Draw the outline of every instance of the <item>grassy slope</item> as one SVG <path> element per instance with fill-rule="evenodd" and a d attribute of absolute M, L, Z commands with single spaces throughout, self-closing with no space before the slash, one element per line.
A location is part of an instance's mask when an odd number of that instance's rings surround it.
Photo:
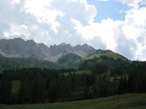
<path fill-rule="evenodd" d="M 0 105 L 0 109 L 117 109 L 117 98 L 119 97 L 115 96 L 112 96 L 114 97 L 98 98 L 100 99 L 87 100 L 71 102 L 56 103 L 48 104 L 35 104 L 19 105 Z M 146 109 L 146 94 L 123 94 L 125 95 L 120 95 L 120 108 L 118 109 Z"/>
<path fill-rule="evenodd" d="M 94 52 L 89 54 L 85 59 L 85 60 L 92 59 L 96 57 L 99 58 L 101 56 L 106 56 L 110 57 L 114 59 L 121 59 L 127 61 L 128 61 L 125 57 L 121 55 L 110 50 L 98 50 Z"/>

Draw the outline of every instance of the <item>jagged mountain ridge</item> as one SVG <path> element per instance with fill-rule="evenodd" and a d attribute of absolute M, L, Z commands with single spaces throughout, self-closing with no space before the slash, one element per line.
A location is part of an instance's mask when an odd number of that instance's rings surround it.
<path fill-rule="evenodd" d="M 63 44 L 57 45 L 53 45 L 49 47 L 41 43 L 39 44 L 35 42 L 32 40 L 28 40 L 26 41 L 20 38 L 17 38 L 13 39 L 1 39 L 0 42 L 0 54 L 1 54 L 6 57 L 10 57 L 27 58 L 31 58 L 29 57 L 36 58 L 42 60 L 47 60 L 55 62 L 61 57 L 69 53 L 72 53 L 77 55 L 81 57 L 85 57 L 86 56 L 91 52 L 95 51 L 95 49 L 87 44 L 74 46 L 74 47 L 69 44 L 61 43 Z"/>
<path fill-rule="evenodd" d="M 125 65 L 129 64 L 129 60 L 123 56 L 110 50 L 97 50 L 90 46 L 86 44 L 82 45 L 70 46 L 72 45 L 63 43 L 59 45 L 53 45 L 49 47 L 41 43 L 41 44 L 36 43 L 32 40 L 28 40 L 26 41 L 22 39 L 19 38 L 15 39 L 8 39 L 10 40 L 2 39 L 0 41 L 0 69 L 3 66 L 17 69 L 18 65 L 21 68 L 26 67 L 30 68 L 34 67 L 45 68 L 56 68 L 56 69 L 60 68 L 64 68 L 68 69 L 72 68 L 82 70 L 88 70 L 94 68 L 94 67 L 102 65 L 110 67 L 109 69 L 111 69 L 114 65 L 114 67 L 119 64 Z"/>

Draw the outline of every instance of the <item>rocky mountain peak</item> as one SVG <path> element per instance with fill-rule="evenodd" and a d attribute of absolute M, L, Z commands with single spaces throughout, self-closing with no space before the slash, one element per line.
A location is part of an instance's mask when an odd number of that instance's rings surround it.
<path fill-rule="evenodd" d="M 77 51 L 78 50 L 89 52 L 94 51 L 96 50 L 91 46 L 87 45 L 89 44 L 85 44 L 83 45 L 78 45 L 74 47 Z"/>
<path fill-rule="evenodd" d="M 43 60 L 57 61 L 60 57 L 68 53 L 72 53 L 82 57 L 84 57 L 88 55 L 88 53 L 95 50 L 94 48 L 86 44 L 82 45 L 78 45 L 74 47 L 72 45 L 64 43 L 62 43 L 58 45 L 53 45 L 49 47 L 41 43 L 40 45 L 32 40 L 28 40 L 26 41 L 20 38 L 16 38 L 14 39 L 1 39 L 0 42 L 0 54 L 1 54 L 6 57 L 16 57 L 27 58 L 31 57 Z"/>

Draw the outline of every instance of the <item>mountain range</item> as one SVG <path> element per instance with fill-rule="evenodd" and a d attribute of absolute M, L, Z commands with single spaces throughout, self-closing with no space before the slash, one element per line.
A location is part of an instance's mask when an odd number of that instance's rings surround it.
<path fill-rule="evenodd" d="M 28 40 L 26 41 L 20 38 L 16 38 L 14 39 L 1 39 L 0 42 L 0 67 L 1 69 L 5 69 L 10 68 L 8 69 L 27 68 L 37 67 L 40 68 L 51 68 L 55 69 L 62 68 L 72 69 L 73 68 L 83 70 L 91 69 L 99 64 L 106 64 L 111 67 L 117 63 L 122 63 L 126 64 L 129 60 L 123 56 L 110 50 L 97 50 L 91 46 L 87 45 L 88 44 L 72 46 L 69 44 L 62 43 L 58 45 L 52 45 L 49 47 L 45 45 L 42 43 L 37 43 L 32 40 Z"/>
<path fill-rule="evenodd" d="M 26 41 L 20 38 L 16 38 L 14 39 L 8 39 L 10 40 L 5 39 L 1 39 L 0 42 L 0 54 L 6 57 L 11 57 L 28 58 L 34 58 L 42 60 L 46 60 L 50 61 L 55 62 L 61 57 L 69 53 L 71 53 L 77 55 L 81 57 L 85 57 L 91 52 L 95 51 L 96 50 L 92 47 L 86 44 L 82 45 L 78 45 L 74 46 L 74 47 L 69 44 L 61 43 L 63 44 L 57 45 L 53 45 L 49 47 L 45 45 L 42 43 L 37 43 L 32 40 L 28 40 Z"/>

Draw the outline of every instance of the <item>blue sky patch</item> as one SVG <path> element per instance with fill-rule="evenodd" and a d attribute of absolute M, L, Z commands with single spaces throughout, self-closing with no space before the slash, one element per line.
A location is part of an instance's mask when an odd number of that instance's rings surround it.
<path fill-rule="evenodd" d="M 99 22 L 103 19 L 112 18 L 114 20 L 124 20 L 125 18 L 125 11 L 128 10 L 128 6 L 125 4 L 120 3 L 122 2 L 117 1 L 109 0 L 111 1 L 106 1 L 92 0 L 88 0 L 88 3 L 95 6 L 97 10 L 97 15 L 95 19 L 96 22 Z"/>

